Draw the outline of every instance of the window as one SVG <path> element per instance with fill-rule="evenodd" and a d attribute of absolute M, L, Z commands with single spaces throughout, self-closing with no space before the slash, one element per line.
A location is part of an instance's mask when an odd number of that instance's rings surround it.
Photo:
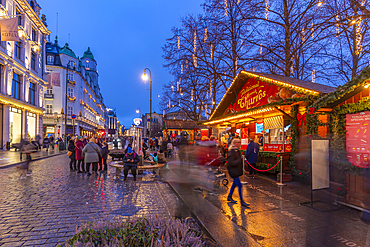
<path fill-rule="evenodd" d="M 17 8 L 16 13 L 18 21 L 18 26 L 22 26 L 22 14 L 21 13 Z"/>
<path fill-rule="evenodd" d="M 33 27 L 32 29 L 32 38 L 31 36 L 32 40 L 33 41 L 37 41 L 37 32 Z"/>
<path fill-rule="evenodd" d="M 53 89 L 51 88 L 49 88 L 46 90 L 46 94 L 50 94 L 48 95 L 53 94 Z"/>
<path fill-rule="evenodd" d="M 53 108 L 51 104 L 47 104 L 46 107 L 46 114 L 52 114 L 53 112 Z"/>
<path fill-rule="evenodd" d="M 20 42 L 15 42 L 15 46 L 14 50 L 15 48 L 14 54 L 15 52 L 15 57 L 16 57 L 20 59 L 21 59 L 21 53 L 22 43 Z"/>
<path fill-rule="evenodd" d="M 69 106 L 68 105 L 68 109 L 67 113 L 68 115 L 72 115 L 73 113 L 73 107 Z"/>
<path fill-rule="evenodd" d="M 29 103 L 33 105 L 35 105 L 35 96 L 36 88 L 36 84 L 32 83 L 30 83 L 29 92 Z"/>
<path fill-rule="evenodd" d="M 49 55 L 48 57 L 47 55 L 47 64 L 54 64 L 54 56 Z"/>
<path fill-rule="evenodd" d="M 31 69 L 35 70 L 36 66 L 36 55 L 33 51 L 31 54 Z"/>
<path fill-rule="evenodd" d="M 74 97 L 74 92 L 73 88 L 68 88 L 68 96 L 72 98 Z"/>
<path fill-rule="evenodd" d="M 12 88 L 12 97 L 16 99 L 20 99 L 20 78 L 21 78 L 19 74 L 13 73 Z"/>
<path fill-rule="evenodd" d="M 68 78 L 72 83 L 73 79 L 73 73 L 68 73 Z"/>

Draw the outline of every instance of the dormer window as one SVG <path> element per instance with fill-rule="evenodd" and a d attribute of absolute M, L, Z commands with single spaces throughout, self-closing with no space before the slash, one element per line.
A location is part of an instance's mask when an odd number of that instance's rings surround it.
<path fill-rule="evenodd" d="M 54 64 L 54 57 L 49 55 L 48 57 L 47 55 L 47 64 Z"/>

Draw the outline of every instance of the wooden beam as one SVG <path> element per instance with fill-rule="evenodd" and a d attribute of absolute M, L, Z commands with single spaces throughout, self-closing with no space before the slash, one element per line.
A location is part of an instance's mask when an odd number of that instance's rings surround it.
<path fill-rule="evenodd" d="M 285 115 L 286 116 L 290 118 L 291 119 L 293 118 L 288 114 L 282 110 L 278 108 L 275 106 L 274 108 Z"/>

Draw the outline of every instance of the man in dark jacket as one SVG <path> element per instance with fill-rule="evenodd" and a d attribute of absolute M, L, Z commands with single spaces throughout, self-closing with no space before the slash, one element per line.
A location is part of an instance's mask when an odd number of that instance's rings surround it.
<path fill-rule="evenodd" d="M 239 149 L 241 145 L 241 140 L 237 138 L 236 138 L 232 140 L 227 156 L 227 163 L 228 161 L 227 167 L 229 174 L 233 179 L 233 183 L 230 190 L 229 194 L 227 198 L 227 201 L 232 203 L 236 203 L 236 202 L 232 197 L 234 190 L 237 185 L 238 188 L 240 201 L 242 206 L 248 207 L 250 205 L 243 201 L 242 192 L 242 185 L 240 180 L 239 177 L 243 175 L 243 162 L 241 154 Z"/>
<path fill-rule="evenodd" d="M 126 181 L 129 169 L 131 172 L 134 177 L 134 181 L 136 181 L 136 172 L 137 164 L 139 161 L 138 155 L 133 151 L 131 147 L 129 147 L 127 148 L 127 152 L 125 155 L 123 159 L 124 165 L 124 181 Z"/>
<path fill-rule="evenodd" d="M 246 156 L 245 156 L 247 160 L 250 165 L 248 166 L 249 170 L 249 175 L 253 177 L 251 178 L 255 178 L 256 172 L 252 167 L 253 166 L 254 168 L 256 164 L 258 159 L 259 150 L 259 146 L 258 144 L 254 142 L 253 137 L 249 139 L 250 143 L 248 144 L 246 152 Z"/>
<path fill-rule="evenodd" d="M 105 141 L 102 145 L 101 153 L 102 155 L 103 162 L 104 168 L 104 172 L 107 172 L 107 160 L 109 152 L 108 146 L 106 142 Z"/>

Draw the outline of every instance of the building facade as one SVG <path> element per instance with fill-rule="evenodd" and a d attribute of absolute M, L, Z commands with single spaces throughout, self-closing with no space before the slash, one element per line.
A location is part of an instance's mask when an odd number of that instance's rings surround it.
<path fill-rule="evenodd" d="M 112 137 L 118 134 L 118 126 L 116 112 L 112 109 L 108 109 L 108 137 Z"/>
<path fill-rule="evenodd" d="M 56 37 L 54 43 L 49 41 L 46 43 L 46 69 L 48 73 L 47 79 L 49 84 L 44 96 L 45 107 L 44 122 L 44 134 L 62 138 L 65 133 L 84 136 L 96 136 L 100 133 L 105 133 L 107 129 L 107 111 L 100 90 L 98 79 L 97 63 L 89 47 L 84 53 L 81 58 L 77 57 L 67 43 L 61 48 Z"/>
<path fill-rule="evenodd" d="M 51 33 L 47 28 L 45 22 L 40 19 L 40 7 L 35 0 L 0 0 L 0 15 L 2 19 L 17 17 L 18 21 L 18 25 L 19 41 L 0 41 L 0 144 L 0 148 L 5 148 L 7 144 L 19 143 L 23 139 L 34 139 L 38 135 L 42 135 L 43 117 L 43 90 L 47 87 L 45 68 L 45 48 L 46 36 Z"/>
<path fill-rule="evenodd" d="M 155 112 L 153 112 L 152 115 L 152 121 L 148 121 L 149 118 L 150 120 L 150 115 L 151 114 L 147 113 L 144 115 L 142 115 L 142 121 L 141 125 L 143 128 L 143 136 L 144 138 L 148 138 L 149 136 L 149 132 L 150 126 L 151 124 L 151 136 L 154 137 L 158 137 L 162 136 L 162 130 L 163 120 L 162 115 Z"/>

